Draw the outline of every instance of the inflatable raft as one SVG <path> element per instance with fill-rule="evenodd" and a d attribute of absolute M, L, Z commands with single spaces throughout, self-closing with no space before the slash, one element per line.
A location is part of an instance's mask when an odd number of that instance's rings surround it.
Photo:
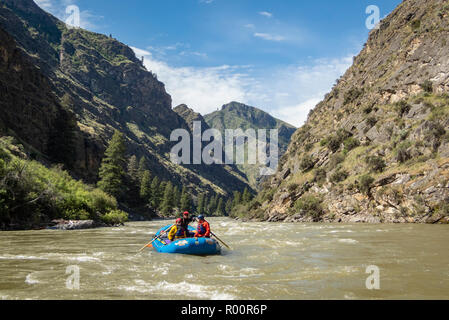
<path fill-rule="evenodd" d="M 162 253 L 178 254 L 199 255 L 213 255 L 220 254 L 221 250 L 221 246 L 215 239 L 209 238 L 188 238 L 176 240 L 171 242 L 166 238 L 158 238 L 153 242 L 153 246 L 156 251 Z M 172 226 L 170 225 L 162 228 L 156 233 L 156 237 L 160 235 L 164 231 L 168 230 Z M 195 229 L 189 226 L 189 230 L 195 233 Z"/>

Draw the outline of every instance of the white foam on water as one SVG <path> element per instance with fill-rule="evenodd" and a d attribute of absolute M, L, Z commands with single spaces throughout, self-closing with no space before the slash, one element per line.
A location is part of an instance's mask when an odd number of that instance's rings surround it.
<path fill-rule="evenodd" d="M 36 284 L 41 282 L 37 280 L 32 278 L 32 274 L 31 273 L 27 275 L 25 280 L 25 284 L 26 283 L 31 285 Z"/>
<path fill-rule="evenodd" d="M 338 242 L 343 243 L 353 244 L 360 243 L 357 240 L 351 239 L 339 239 Z"/>
<path fill-rule="evenodd" d="M 170 283 L 166 281 L 162 281 L 157 283 L 153 285 L 149 284 L 142 280 L 135 280 L 136 286 L 120 286 L 119 289 L 130 292 L 136 292 L 144 294 L 150 293 L 154 293 L 159 294 L 164 293 L 167 295 L 171 295 L 176 296 L 181 293 L 187 296 L 191 296 L 202 299 L 219 300 L 234 300 L 237 298 L 230 294 L 216 290 L 216 287 L 202 285 L 189 283 L 185 281 L 178 283 Z"/>
<path fill-rule="evenodd" d="M 349 230 L 333 230 L 326 233 L 333 233 L 331 234 L 336 233 L 352 233 L 355 231 Z"/>
<path fill-rule="evenodd" d="M 67 260 L 73 261 L 84 262 L 98 262 L 102 260 L 100 259 L 95 257 L 89 256 L 80 256 L 76 257 L 67 257 Z"/>
<path fill-rule="evenodd" d="M 44 257 L 31 256 L 21 255 L 3 255 L 5 256 L 0 256 L 0 260 L 48 260 L 48 258 Z"/>

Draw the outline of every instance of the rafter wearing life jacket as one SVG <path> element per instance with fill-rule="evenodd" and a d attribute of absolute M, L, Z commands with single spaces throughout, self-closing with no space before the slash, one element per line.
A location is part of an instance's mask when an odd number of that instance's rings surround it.
<path fill-rule="evenodd" d="M 176 220 L 176 224 L 171 228 L 169 233 L 168 236 L 169 240 L 172 241 L 176 239 L 180 239 L 185 238 L 187 237 L 187 233 L 186 229 L 182 226 L 182 219 L 180 218 Z"/>
<path fill-rule="evenodd" d="M 203 218 L 205 217 L 201 215 L 199 216 L 198 217 L 198 224 L 196 234 L 195 232 L 195 237 L 201 237 L 210 238 L 211 233 L 210 228 L 210 224 Z"/>

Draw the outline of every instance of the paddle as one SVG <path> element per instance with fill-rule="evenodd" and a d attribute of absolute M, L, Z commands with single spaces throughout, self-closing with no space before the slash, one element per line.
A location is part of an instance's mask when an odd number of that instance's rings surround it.
<path fill-rule="evenodd" d="M 150 246 L 155 240 L 160 239 L 160 236 L 166 233 L 168 229 L 169 230 L 175 225 L 171 225 L 171 226 L 166 229 L 167 230 L 162 231 L 160 235 L 159 236 L 155 236 L 155 238 L 150 242 L 140 249 L 139 252 L 141 252 L 146 248 Z"/>
<path fill-rule="evenodd" d="M 230 250 L 231 250 L 233 249 L 229 246 L 223 241 L 212 232 L 211 233 L 212 237 L 213 236 L 224 245 Z"/>
<path fill-rule="evenodd" d="M 140 249 L 139 252 L 142 252 L 143 250 L 151 245 L 152 245 L 152 244 L 155 240 L 159 239 L 159 236 L 156 237 L 150 242 Z"/>

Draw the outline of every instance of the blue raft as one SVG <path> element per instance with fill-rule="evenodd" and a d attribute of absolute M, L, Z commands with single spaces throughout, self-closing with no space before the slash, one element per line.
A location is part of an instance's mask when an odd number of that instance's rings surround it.
<path fill-rule="evenodd" d="M 163 239 L 158 238 L 153 242 L 153 246 L 156 251 L 162 253 L 178 254 L 199 255 L 215 255 L 220 254 L 221 250 L 221 246 L 215 239 L 207 238 L 188 238 L 176 240 L 168 244 L 167 238 Z M 161 228 L 156 234 L 157 237 L 164 231 L 168 230 L 171 226 L 171 225 Z M 195 232 L 195 229 L 189 226 L 189 231 Z"/>

